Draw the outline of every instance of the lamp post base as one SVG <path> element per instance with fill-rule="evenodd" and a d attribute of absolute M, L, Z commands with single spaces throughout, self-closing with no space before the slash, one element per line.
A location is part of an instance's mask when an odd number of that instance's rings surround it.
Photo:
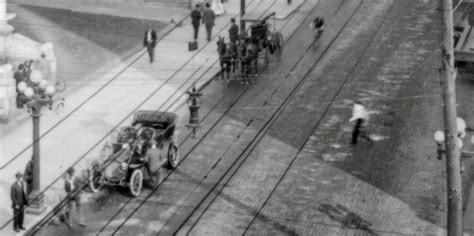
<path fill-rule="evenodd" d="M 32 191 L 28 197 L 29 202 L 30 202 L 29 206 L 25 209 L 25 211 L 27 214 L 38 215 L 42 214 L 46 209 L 45 205 L 44 207 L 43 196 L 39 194 L 41 193 L 38 191 Z"/>

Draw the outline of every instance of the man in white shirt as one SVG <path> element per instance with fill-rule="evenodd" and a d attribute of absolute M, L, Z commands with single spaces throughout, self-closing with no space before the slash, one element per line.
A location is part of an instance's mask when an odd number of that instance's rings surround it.
<path fill-rule="evenodd" d="M 149 30 L 147 31 L 146 31 L 144 39 L 144 45 L 147 49 L 149 55 L 150 61 L 151 64 L 154 60 L 154 49 L 156 45 L 157 36 L 155 30 Z"/>
<path fill-rule="evenodd" d="M 74 176 L 75 171 L 72 167 L 67 170 L 67 172 L 65 178 L 65 185 L 64 185 L 66 193 L 68 194 L 69 200 L 68 208 L 69 208 L 67 212 L 68 214 L 67 218 L 68 222 L 67 222 L 69 227 L 72 227 L 72 210 L 75 203 L 77 211 L 77 212 L 79 220 L 78 219 L 79 226 L 84 227 L 85 225 L 83 222 L 82 216 L 81 205 L 81 189 L 79 189 L 81 184 L 81 182 L 78 178 Z"/>
<path fill-rule="evenodd" d="M 369 115 L 366 109 L 360 101 L 355 101 L 353 107 L 353 113 L 352 118 L 348 121 L 351 122 L 355 121 L 355 123 L 352 135 L 352 140 L 351 144 L 357 144 L 357 140 L 359 135 L 362 137 L 366 138 L 367 140 L 372 141 L 368 134 L 367 135 L 366 127 L 368 123 L 369 117 Z"/>

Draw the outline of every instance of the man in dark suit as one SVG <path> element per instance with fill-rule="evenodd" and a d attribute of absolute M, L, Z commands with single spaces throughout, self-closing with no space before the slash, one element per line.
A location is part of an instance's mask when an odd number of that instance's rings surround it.
<path fill-rule="evenodd" d="M 229 39 L 232 43 L 236 43 L 238 39 L 239 29 L 236 23 L 235 18 L 231 18 L 231 26 L 229 30 Z"/>
<path fill-rule="evenodd" d="M 210 41 L 211 41 L 212 32 L 212 28 L 215 24 L 215 14 L 213 10 L 211 9 L 210 8 L 210 4 L 208 3 L 205 4 L 206 8 L 203 11 L 202 21 L 205 26 L 206 26 L 207 34 L 207 40 Z"/>
<path fill-rule="evenodd" d="M 150 61 L 150 63 L 152 63 L 154 59 L 154 49 L 156 45 L 156 42 L 157 38 L 155 30 L 149 30 L 145 32 L 144 43 L 143 43 L 144 45 L 147 49 L 149 55 Z"/>
<path fill-rule="evenodd" d="M 201 12 L 199 11 L 200 7 L 200 5 L 198 4 L 196 4 L 195 9 L 191 12 L 192 26 L 193 24 L 194 34 L 194 40 L 197 40 L 201 17 Z"/>
<path fill-rule="evenodd" d="M 10 192 L 14 217 L 13 221 L 13 225 L 15 232 L 19 232 L 21 230 L 26 230 L 23 226 L 24 214 L 24 207 L 28 204 L 28 200 L 26 194 L 26 185 L 22 179 L 23 176 L 21 172 L 17 172 L 15 176 L 17 180 L 16 182 L 12 184 Z"/>

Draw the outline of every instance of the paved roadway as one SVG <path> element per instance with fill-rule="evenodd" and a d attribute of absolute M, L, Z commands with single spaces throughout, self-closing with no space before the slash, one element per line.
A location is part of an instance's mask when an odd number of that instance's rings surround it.
<path fill-rule="evenodd" d="M 253 85 L 243 85 L 236 81 L 229 82 L 217 81 L 206 87 L 202 111 L 205 117 L 198 137 L 192 140 L 186 136 L 180 138 L 182 161 L 176 171 L 163 173 L 164 180 L 154 192 L 147 190 L 138 199 L 131 199 L 124 195 L 125 190 L 111 188 L 96 196 L 88 196 L 88 228 L 73 232 L 84 234 L 100 233 L 106 235 L 117 231 L 119 235 L 142 234 L 214 235 L 249 234 L 356 235 L 443 234 L 445 225 L 444 162 L 435 160 L 435 147 L 431 137 L 434 131 L 441 127 L 440 91 L 437 71 L 439 54 L 438 19 L 436 2 L 403 0 L 385 1 L 336 1 L 322 0 L 318 3 L 308 0 L 300 11 L 280 25 L 287 41 L 282 61 L 271 63 L 269 70 L 262 73 Z M 362 142 L 356 146 L 349 145 L 351 127 L 347 122 L 351 115 L 351 101 L 357 99 L 363 101 L 371 111 L 370 132 L 376 141 L 372 144 Z M 315 15 L 323 15 L 329 23 L 320 45 L 313 51 L 309 46 L 312 35 L 307 26 Z M 466 109 L 471 99 L 465 97 L 473 83 L 460 81 L 459 114 L 471 124 L 473 114 Z M 62 234 L 66 229 L 60 226 L 49 226 L 42 231 L 43 235 Z"/>

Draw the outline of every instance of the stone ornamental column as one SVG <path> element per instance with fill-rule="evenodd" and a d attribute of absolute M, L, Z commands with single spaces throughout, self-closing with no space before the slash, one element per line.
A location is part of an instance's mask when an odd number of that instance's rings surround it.
<path fill-rule="evenodd" d="M 0 65 L 0 120 L 8 120 L 12 112 L 16 105 L 16 84 L 13 78 L 12 66 L 9 64 Z"/>
<path fill-rule="evenodd" d="M 6 11 L 6 7 L 7 1 L 5 0 L 0 0 L 0 62 L 2 63 L 6 63 L 6 55 L 5 51 L 6 47 L 6 38 L 14 29 L 14 27 L 8 24 L 8 21 L 14 18 L 16 14 L 7 13 Z"/>

